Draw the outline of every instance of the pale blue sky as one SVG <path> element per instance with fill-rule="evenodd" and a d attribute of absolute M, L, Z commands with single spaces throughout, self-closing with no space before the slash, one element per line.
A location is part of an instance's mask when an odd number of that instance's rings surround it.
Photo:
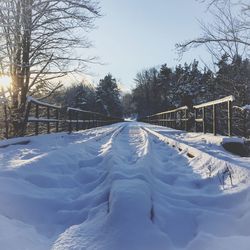
<path fill-rule="evenodd" d="M 192 0 L 100 0 L 101 9 L 104 16 L 97 21 L 98 28 L 88 35 L 94 44 L 94 48 L 88 51 L 90 54 L 99 56 L 101 61 L 106 65 L 90 65 L 89 71 L 93 76 L 94 81 L 97 82 L 109 72 L 113 74 L 122 84 L 127 89 L 131 88 L 134 84 L 133 80 L 137 72 L 141 71 L 142 69 L 167 63 L 168 66 L 173 67 L 179 63 L 177 54 L 175 50 L 175 43 L 199 36 L 201 32 L 197 19 L 208 21 L 208 15 L 206 12 L 206 6 L 199 1 Z M 181 62 L 185 61 L 190 62 L 195 58 L 201 58 L 207 61 L 210 59 L 207 54 L 205 48 L 191 51 L 185 54 Z"/>

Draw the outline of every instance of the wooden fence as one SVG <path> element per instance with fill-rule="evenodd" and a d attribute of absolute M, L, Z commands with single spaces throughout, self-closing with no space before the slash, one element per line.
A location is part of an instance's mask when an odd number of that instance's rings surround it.
<path fill-rule="evenodd" d="M 234 135 L 243 137 L 247 138 L 250 137 L 250 111 L 244 108 L 236 106 L 233 106 L 233 102 L 236 99 L 232 96 L 228 96 L 223 98 L 205 103 L 194 105 L 191 109 L 186 106 L 171 110 L 155 114 L 139 119 L 140 121 L 152 124 L 164 126 L 188 131 L 201 132 L 205 133 L 210 132 L 215 135 L 220 134 L 224 134 L 230 136 Z"/>
<path fill-rule="evenodd" d="M 124 120 L 122 119 L 116 118 L 108 116 L 95 112 L 72 108 L 67 108 L 68 118 L 69 119 L 65 121 L 68 123 L 68 130 L 71 131 L 75 129 L 77 131 L 80 129 L 86 129 L 96 127 L 113 124 L 114 123 L 121 122 Z"/>
<path fill-rule="evenodd" d="M 227 97 L 209 102 L 193 106 L 195 115 L 195 132 L 197 132 L 197 123 L 202 123 L 202 127 L 203 133 L 207 133 L 207 118 L 206 114 L 209 107 L 212 107 L 212 120 L 213 134 L 215 135 L 217 134 L 218 122 L 219 118 L 221 120 L 226 118 L 219 117 L 217 113 L 218 106 L 223 104 L 226 103 L 227 105 L 227 118 L 226 116 L 227 126 L 228 136 L 232 136 L 232 101 L 234 101 L 235 100 L 233 96 L 227 96 Z M 200 110 L 202 114 L 200 118 L 198 116 L 199 110 Z"/>
<path fill-rule="evenodd" d="M 170 127 L 177 128 L 178 126 L 178 124 L 186 130 L 188 129 L 188 107 L 186 106 L 184 106 L 179 108 L 163 112 L 154 114 L 141 119 L 141 121 L 147 122 L 153 124 Z"/>
<path fill-rule="evenodd" d="M 27 124 L 25 134 L 29 135 L 34 134 L 36 135 L 46 133 L 66 131 L 70 132 L 96 127 L 107 125 L 123 121 L 123 119 L 108 116 L 95 112 L 88 111 L 69 107 L 65 108 L 57 106 L 42 102 L 33 98 L 29 97 L 27 100 L 27 108 L 24 122 Z"/>

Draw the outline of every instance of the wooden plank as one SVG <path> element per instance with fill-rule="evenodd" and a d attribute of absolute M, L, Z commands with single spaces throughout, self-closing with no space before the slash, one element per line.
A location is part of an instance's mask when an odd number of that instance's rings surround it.
<path fill-rule="evenodd" d="M 217 135 L 217 111 L 216 104 L 214 104 L 213 107 L 213 134 L 216 135 Z"/>
<path fill-rule="evenodd" d="M 35 118 L 38 119 L 39 119 L 39 105 L 37 104 L 35 104 Z M 39 123 L 37 120 L 35 123 L 35 134 L 38 135 L 39 131 Z"/>
<path fill-rule="evenodd" d="M 30 96 L 27 97 L 27 102 L 31 102 L 40 106 L 46 107 L 50 107 L 56 109 L 61 109 L 61 107 L 59 106 L 54 105 L 43 102 L 36 99 Z"/>
<path fill-rule="evenodd" d="M 197 122 L 198 118 L 198 110 L 196 109 L 194 110 L 195 114 L 195 132 L 197 132 L 197 124 L 198 120 Z"/>
<path fill-rule="evenodd" d="M 232 136 L 232 101 L 228 101 L 228 135 L 231 136 Z"/>
<path fill-rule="evenodd" d="M 79 125 L 78 112 L 76 112 L 76 131 L 79 131 Z"/>
<path fill-rule="evenodd" d="M 56 121 L 57 119 L 56 126 L 56 132 L 59 132 L 59 111 L 57 108 L 56 113 Z"/>
<path fill-rule="evenodd" d="M 5 129 L 5 138 L 8 139 L 9 137 L 9 126 L 8 117 L 7 108 L 6 101 L 3 106 L 4 111 L 4 115 Z"/>
<path fill-rule="evenodd" d="M 243 112 L 243 135 L 246 139 L 248 135 L 247 130 L 247 112 L 246 108 Z"/>
<path fill-rule="evenodd" d="M 185 125 L 184 124 L 185 128 L 185 131 L 188 131 L 188 115 L 187 111 L 189 110 L 185 109 L 184 114 L 184 119 L 181 120 L 183 120 Z"/>
<path fill-rule="evenodd" d="M 172 113 L 183 110 L 188 109 L 188 107 L 187 106 L 183 106 L 172 110 L 162 112 L 154 114 L 148 117 L 152 117 L 158 115 Z"/>
<path fill-rule="evenodd" d="M 203 127 L 203 132 L 205 135 L 206 131 L 206 111 L 204 106 L 202 109 L 202 115 L 203 123 L 202 121 Z"/>
<path fill-rule="evenodd" d="M 72 131 L 72 121 L 71 123 L 72 117 L 72 111 L 70 110 L 68 110 L 68 116 L 69 120 L 68 125 L 68 132 L 71 133 Z"/>
<path fill-rule="evenodd" d="M 231 95 L 220 99 L 219 99 L 205 103 L 200 104 L 198 105 L 194 105 L 193 107 L 194 109 L 198 109 L 200 108 L 214 105 L 219 104 L 230 101 L 234 101 L 235 100 L 234 96 Z"/>
<path fill-rule="evenodd" d="M 47 110 L 47 120 L 48 118 L 47 127 L 47 134 L 51 133 L 50 132 L 50 121 L 49 123 L 50 117 L 50 108 L 48 105 Z"/>

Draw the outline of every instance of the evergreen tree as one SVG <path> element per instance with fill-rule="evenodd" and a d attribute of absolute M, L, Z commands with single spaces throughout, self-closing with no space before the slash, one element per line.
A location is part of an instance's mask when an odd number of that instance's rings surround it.
<path fill-rule="evenodd" d="M 99 105 L 99 111 L 108 115 L 116 117 L 122 117 L 122 107 L 120 97 L 120 92 L 117 85 L 116 79 L 110 74 L 109 74 L 104 77 L 105 78 L 100 80 L 99 84 L 96 89 L 97 102 Z"/>

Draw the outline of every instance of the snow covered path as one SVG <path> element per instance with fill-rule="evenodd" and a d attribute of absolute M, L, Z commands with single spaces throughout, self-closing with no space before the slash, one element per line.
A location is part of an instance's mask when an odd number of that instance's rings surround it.
<path fill-rule="evenodd" d="M 164 137 L 152 130 L 152 126 L 140 123 L 132 122 L 118 124 L 76 133 L 69 135 L 63 133 L 30 138 L 30 143 L 26 145 L 13 145 L 0 150 L 0 245 L 3 250 L 45 249 L 62 250 L 84 250 L 175 250 L 179 249 L 196 250 L 208 249 L 219 250 L 249 249 L 250 239 L 250 203 L 248 169 L 232 165 L 233 187 L 227 177 L 223 189 L 217 175 L 222 168 L 223 162 L 200 152 L 193 158 L 188 158 L 185 148 L 181 151 L 167 144 Z"/>

